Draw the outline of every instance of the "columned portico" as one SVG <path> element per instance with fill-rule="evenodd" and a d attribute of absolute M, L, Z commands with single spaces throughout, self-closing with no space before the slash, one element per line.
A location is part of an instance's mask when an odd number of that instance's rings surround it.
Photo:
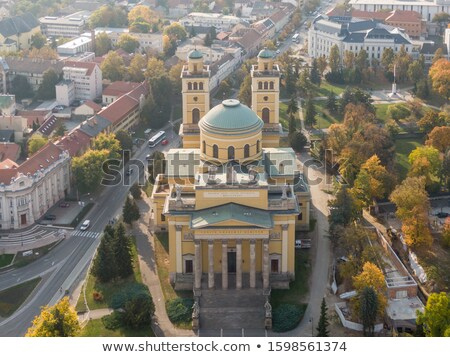
<path fill-rule="evenodd" d="M 263 268 L 262 266 L 263 274 L 263 288 L 268 290 L 269 286 L 269 241 L 270 240 L 267 239 L 263 240 Z"/>
<path fill-rule="evenodd" d="M 255 288 L 256 286 L 256 259 L 255 240 L 253 239 L 251 240 L 250 241 L 250 288 Z"/>
<path fill-rule="evenodd" d="M 222 264 L 222 289 L 228 289 L 228 245 L 227 240 L 222 240 L 222 254 L 221 258 Z"/>
<path fill-rule="evenodd" d="M 214 241 L 209 239 L 208 244 L 208 288 L 214 288 Z"/>
<path fill-rule="evenodd" d="M 242 287 L 242 241 L 237 239 L 236 244 L 236 289 L 241 289 Z"/>
<path fill-rule="evenodd" d="M 195 256 L 194 261 L 195 265 L 194 278 L 194 288 L 196 289 L 200 289 L 201 287 L 202 272 L 201 259 L 201 243 L 198 239 L 194 242 L 195 248 Z"/>

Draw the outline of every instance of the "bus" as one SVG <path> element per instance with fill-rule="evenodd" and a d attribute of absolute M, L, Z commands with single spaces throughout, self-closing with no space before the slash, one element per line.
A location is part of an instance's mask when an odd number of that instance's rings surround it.
<path fill-rule="evenodd" d="M 152 148 L 156 146 L 158 144 L 167 137 L 165 131 L 160 131 L 152 137 L 149 141 L 148 145 Z"/>
<path fill-rule="evenodd" d="M 292 39 L 294 42 L 298 42 L 299 40 L 299 34 L 297 33 L 293 35 Z"/>

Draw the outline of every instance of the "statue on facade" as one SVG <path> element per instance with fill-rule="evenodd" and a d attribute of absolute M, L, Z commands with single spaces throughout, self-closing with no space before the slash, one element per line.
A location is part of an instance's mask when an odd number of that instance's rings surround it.
<path fill-rule="evenodd" d="M 199 317 L 200 310 L 199 309 L 199 305 L 197 301 L 195 301 L 193 305 L 193 309 L 192 316 L 193 319 L 198 319 Z"/>
<path fill-rule="evenodd" d="M 282 186 L 282 195 L 281 199 L 285 200 L 286 198 L 287 200 L 287 186 L 286 184 Z"/>
<path fill-rule="evenodd" d="M 176 193 L 176 200 L 179 201 L 181 200 L 181 186 L 178 184 L 177 183 L 175 187 Z"/>
<path fill-rule="evenodd" d="M 265 304 L 264 303 L 265 313 L 265 317 L 267 318 L 271 318 L 272 316 L 272 309 L 271 305 L 268 300 L 267 300 Z"/>

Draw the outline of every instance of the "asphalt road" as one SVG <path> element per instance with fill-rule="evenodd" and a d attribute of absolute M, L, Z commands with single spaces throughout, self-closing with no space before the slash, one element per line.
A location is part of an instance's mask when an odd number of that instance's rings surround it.
<path fill-rule="evenodd" d="M 69 290 L 89 264 L 99 243 L 99 238 L 94 239 L 87 237 L 77 236 L 77 229 L 71 236 L 63 241 L 44 257 L 24 267 L 0 274 L 0 291 L 7 288 L 40 276 L 42 281 L 26 301 L 24 305 L 9 318 L 0 321 L 0 336 L 24 336 L 34 317 L 39 314 L 41 306 L 55 303 L 62 297 L 65 290 Z M 110 219 L 119 216 L 130 187 L 137 180 L 139 175 L 145 175 L 135 168 L 129 178 L 129 185 L 124 185 L 123 181 L 114 187 L 105 187 L 86 217 L 92 222 L 89 231 L 96 232 L 102 232 Z M 169 142 L 167 146 L 158 145 L 154 148 L 150 149 L 145 145 L 136 153 L 133 159 L 138 159 L 145 163 L 145 156 L 156 150 L 165 151 L 177 146 L 179 138 L 167 126 L 165 129 L 168 134 Z"/>

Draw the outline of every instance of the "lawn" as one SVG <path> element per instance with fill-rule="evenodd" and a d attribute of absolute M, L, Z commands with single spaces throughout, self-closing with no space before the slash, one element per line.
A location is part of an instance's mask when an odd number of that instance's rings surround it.
<path fill-rule="evenodd" d="M 40 282 L 42 278 L 38 277 L 7 289 L 0 292 L 0 316 L 4 318 L 11 316 L 24 302 Z"/>
<path fill-rule="evenodd" d="M 83 328 L 80 336 L 83 337 L 153 337 L 155 336 L 151 328 L 149 327 L 145 329 L 135 330 L 130 329 L 126 328 L 119 328 L 115 330 L 106 329 L 101 319 L 96 320 L 90 320 L 84 328 Z"/>
<path fill-rule="evenodd" d="M 325 108 L 326 102 L 325 100 L 319 100 L 321 101 L 316 101 L 314 102 L 317 114 L 316 116 L 316 120 L 317 122 L 315 126 L 316 128 L 321 129 L 327 128 L 333 124 L 342 122 L 342 117 L 336 112 L 330 113 L 328 109 Z M 305 109 L 304 111 L 304 116 L 305 114 Z"/>
<path fill-rule="evenodd" d="M 173 105 L 172 120 L 175 121 L 181 118 L 182 118 L 182 109 L 181 104 L 175 104 L 174 107 Z"/>
<path fill-rule="evenodd" d="M 380 121 L 385 123 L 386 122 L 388 118 L 387 111 L 388 107 L 393 104 L 375 104 L 374 106 L 376 110 L 376 118 Z"/>
<path fill-rule="evenodd" d="M 279 120 L 284 130 L 288 130 L 289 126 L 289 117 L 287 113 L 287 111 L 288 103 L 280 102 L 279 105 Z M 297 127 L 300 127 L 300 123 L 298 118 L 298 114 L 296 115 L 297 123 Z"/>
<path fill-rule="evenodd" d="M 17 253 L 16 257 L 14 261 L 14 267 L 19 268 L 17 267 L 22 267 L 40 258 L 46 254 L 50 251 L 57 245 L 58 245 L 60 241 L 56 242 L 48 245 L 33 249 L 33 255 L 23 256 L 22 251 Z"/>
<path fill-rule="evenodd" d="M 0 255 L 0 268 L 6 267 L 6 266 L 10 265 L 14 257 L 14 254 L 4 254 Z"/>
<path fill-rule="evenodd" d="M 412 150 L 418 147 L 423 146 L 423 139 L 419 138 L 400 138 L 395 140 L 396 153 L 395 158 L 399 175 L 401 179 L 405 178 L 410 167 L 408 160 L 408 157 Z"/>
<path fill-rule="evenodd" d="M 342 85 L 332 84 L 326 81 L 327 80 L 322 80 L 321 85 L 320 87 L 316 89 L 316 91 L 315 95 L 318 96 L 324 97 L 328 96 L 331 91 L 333 91 L 336 96 L 341 94 L 345 89 L 347 85 Z"/>
<path fill-rule="evenodd" d="M 113 296 L 129 284 L 136 283 L 142 283 L 141 273 L 139 267 L 138 257 L 134 238 L 133 236 L 132 250 L 133 258 L 134 274 L 126 279 L 121 279 L 117 281 L 106 283 L 100 283 L 90 272 L 86 282 L 86 298 L 88 305 L 91 310 L 105 308 L 109 307 Z M 81 294 L 77 303 L 76 308 L 77 311 L 86 311 L 83 294 Z M 103 301 L 98 301 L 94 300 L 93 295 L 94 291 L 99 292 L 103 295 Z"/>

